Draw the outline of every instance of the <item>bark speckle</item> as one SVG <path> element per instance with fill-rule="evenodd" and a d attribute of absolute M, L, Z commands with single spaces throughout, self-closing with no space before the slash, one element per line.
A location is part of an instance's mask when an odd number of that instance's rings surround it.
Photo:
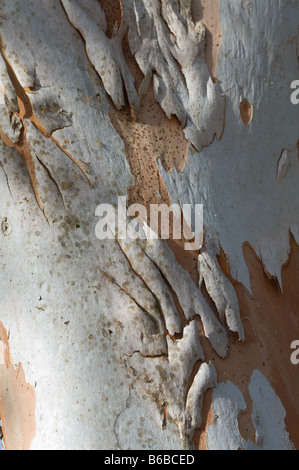
<path fill-rule="evenodd" d="M 12 230 L 12 228 L 7 218 L 8 217 L 4 217 L 1 224 L 1 230 L 4 236 L 9 236 L 11 234 Z"/>

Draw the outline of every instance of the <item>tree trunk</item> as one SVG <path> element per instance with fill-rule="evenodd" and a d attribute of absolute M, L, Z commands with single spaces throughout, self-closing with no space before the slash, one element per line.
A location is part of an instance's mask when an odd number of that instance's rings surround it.
<path fill-rule="evenodd" d="M 298 109 L 294 82 L 298 77 L 299 35 L 297 0 L 123 0 L 67 0 L 0 0 L 0 149 L 0 239 L 1 280 L 0 285 L 0 417 L 4 436 L 0 446 L 9 449 L 209 449 L 299 449 L 298 420 L 298 305 L 299 235 L 298 212 Z M 189 228 L 178 241 L 170 229 L 169 239 L 164 241 L 160 224 L 154 241 L 144 221 L 154 204 L 177 205 L 174 220 L 182 215 Z M 133 210 L 126 218 L 127 236 L 121 237 L 122 226 L 110 219 L 101 237 L 99 219 L 110 207 L 122 212 L 119 202 L 143 205 L 146 211 L 132 229 Z M 191 231 L 198 241 L 199 230 L 180 207 L 203 205 L 204 243 L 186 250 Z M 135 237 L 137 228 L 145 239 Z"/>

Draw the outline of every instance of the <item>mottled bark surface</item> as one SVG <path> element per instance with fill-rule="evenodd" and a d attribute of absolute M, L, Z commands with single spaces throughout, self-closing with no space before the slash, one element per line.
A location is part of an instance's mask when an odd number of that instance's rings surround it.
<path fill-rule="evenodd" d="M 298 76 L 298 0 L 208 0 L 0 0 L 0 280 L 0 417 L 4 436 L 0 444 L 9 449 L 286 449 L 299 448 L 298 369 L 290 360 L 292 342 L 299 339 L 298 257 L 299 227 L 298 107 L 290 103 L 291 84 Z M 127 198 L 128 204 L 143 203 L 148 211 L 151 204 L 204 204 L 204 245 L 200 250 L 184 251 L 185 240 L 133 240 L 132 225 L 124 241 L 116 230 L 113 240 L 98 240 L 96 234 L 98 204 L 117 205 L 119 195 Z"/>

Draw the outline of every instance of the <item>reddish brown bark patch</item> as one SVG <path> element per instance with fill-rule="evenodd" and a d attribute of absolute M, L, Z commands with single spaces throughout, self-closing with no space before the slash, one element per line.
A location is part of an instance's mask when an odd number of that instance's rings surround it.
<path fill-rule="evenodd" d="M 240 104 L 240 116 L 243 123 L 243 124 L 248 126 L 252 122 L 253 116 L 253 107 L 251 103 L 245 98 Z"/>
<path fill-rule="evenodd" d="M 234 334 L 230 334 L 230 344 L 227 358 L 222 359 L 217 356 L 204 336 L 201 339 L 205 353 L 206 362 L 212 360 L 217 371 L 219 383 L 230 381 L 236 385 L 243 394 L 247 406 L 246 410 L 240 413 L 238 419 L 240 433 L 245 440 L 255 442 L 255 430 L 253 426 L 251 417 L 253 404 L 248 389 L 253 371 L 260 370 L 268 380 L 286 409 L 286 417 L 285 424 L 295 448 L 299 450 L 299 437 L 298 432 L 299 412 L 298 408 L 299 394 L 299 366 L 294 366 L 291 362 L 291 343 L 295 340 L 299 340 L 299 292 L 298 287 L 299 265 L 299 247 L 291 235 L 291 249 L 288 261 L 282 268 L 283 292 L 276 279 L 271 278 L 265 270 L 261 261 L 248 243 L 243 246 L 244 255 L 250 274 L 252 295 L 246 288 L 231 277 L 226 255 L 222 251 L 219 262 L 224 272 L 234 285 L 239 300 L 241 315 L 245 330 L 246 338 L 244 343 L 240 343 Z M 204 402 L 202 428 L 195 433 L 194 440 L 196 448 L 202 450 L 207 449 L 206 439 L 208 428 L 213 423 L 213 416 L 211 392 L 208 392 Z"/>
<path fill-rule="evenodd" d="M 7 333 L 0 321 L 0 340 L 4 346 L 4 357 L 0 357 L 0 417 L 2 421 L 5 446 L 7 450 L 29 450 L 36 432 L 35 405 L 36 404 L 35 391 L 31 385 L 27 384 L 22 364 L 19 364 L 16 370 L 11 360 Z"/>
<path fill-rule="evenodd" d="M 266 376 L 282 401 L 287 413 L 286 424 L 291 439 L 297 449 L 299 449 L 299 437 L 298 432 L 299 412 L 298 408 L 299 394 L 299 367 L 292 364 L 290 358 L 292 352 L 290 348 L 292 342 L 299 339 L 299 293 L 298 286 L 299 264 L 299 248 L 291 235 L 291 250 L 288 262 L 282 268 L 282 275 L 283 293 L 276 280 L 270 279 L 264 270 L 260 261 L 249 246 L 244 245 L 244 254 L 250 273 L 253 296 L 250 300 L 248 296 L 244 297 L 245 288 L 240 286 L 237 289 L 243 309 L 244 314 L 251 319 L 247 321 L 247 328 L 251 337 L 255 336 L 256 342 L 260 344 L 260 351 L 259 355 L 260 369 Z"/>
<path fill-rule="evenodd" d="M 217 79 L 217 69 L 219 53 L 223 35 L 220 19 L 219 4 L 219 0 L 192 0 L 192 9 L 193 19 L 195 22 L 202 21 L 206 28 L 206 62 L 211 76 L 216 83 Z"/>
<path fill-rule="evenodd" d="M 207 444 L 207 434 L 209 426 L 214 423 L 214 414 L 213 410 L 212 403 L 213 390 L 211 389 L 206 392 L 203 403 L 202 412 L 202 425 L 201 430 L 196 430 L 193 441 L 197 449 L 206 451 L 209 450 Z"/>
<path fill-rule="evenodd" d="M 98 0 L 102 7 L 106 17 L 107 23 L 107 29 L 106 33 L 109 38 L 112 38 L 115 25 L 116 23 L 120 28 L 122 16 L 121 0 Z"/>

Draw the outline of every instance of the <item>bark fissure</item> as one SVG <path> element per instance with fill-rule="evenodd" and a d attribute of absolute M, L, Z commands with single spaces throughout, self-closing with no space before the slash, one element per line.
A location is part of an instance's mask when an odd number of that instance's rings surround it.
<path fill-rule="evenodd" d="M 26 126 L 25 120 L 28 119 L 35 126 L 37 130 L 47 138 L 53 141 L 56 145 L 79 169 L 90 183 L 89 177 L 84 169 L 69 152 L 63 149 L 62 145 L 51 135 L 47 133 L 43 126 L 34 114 L 32 105 L 30 99 L 19 81 L 17 76 L 13 69 L 5 50 L 5 44 L 2 36 L 0 32 L 0 52 L 7 68 L 7 71 L 16 94 L 19 108 L 19 111 L 15 113 L 21 121 L 22 126 L 19 139 L 17 143 L 7 142 L 5 134 L 1 133 L 1 137 L 4 135 L 3 141 L 11 147 L 15 147 L 23 160 L 29 172 L 33 190 L 38 204 L 40 208 L 43 212 L 47 220 L 48 220 L 39 192 L 34 158 L 30 150 L 30 144 L 27 139 Z M 58 186 L 56 182 L 54 183 Z"/>

